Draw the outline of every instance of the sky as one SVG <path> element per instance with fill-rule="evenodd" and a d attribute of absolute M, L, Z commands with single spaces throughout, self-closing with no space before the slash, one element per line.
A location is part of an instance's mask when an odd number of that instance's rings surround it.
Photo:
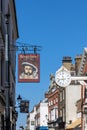
<path fill-rule="evenodd" d="M 16 61 L 16 96 L 21 95 L 22 99 L 25 99 L 30 101 L 29 111 L 31 111 L 35 105 L 39 103 L 40 101 L 44 99 L 44 95 L 48 90 L 50 83 L 50 75 L 51 73 L 55 75 L 55 73 L 59 68 L 62 64 L 62 60 L 63 56 L 70 56 L 72 57 L 72 61 L 74 64 L 74 59 L 76 55 L 78 55 L 82 54 L 85 47 L 87 47 L 87 0 L 25 0 L 15 0 L 16 7 L 17 21 L 18 27 L 19 37 L 16 41 L 20 43 L 20 47 L 23 43 L 28 44 L 39 46 L 41 46 L 41 50 L 38 52 L 40 55 L 40 82 L 38 83 L 18 83 L 18 64 Z M 25 126 L 26 124 L 27 114 L 22 114 L 18 109 L 19 115 L 17 123 L 17 128 L 21 125 Z M 19 53 L 21 52 L 16 52 Z M 17 59 L 18 61 L 18 56 Z"/>

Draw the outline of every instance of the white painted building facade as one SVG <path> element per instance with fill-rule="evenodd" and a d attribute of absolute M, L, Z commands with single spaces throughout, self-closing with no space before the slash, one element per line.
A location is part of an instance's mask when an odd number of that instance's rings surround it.
<path fill-rule="evenodd" d="M 28 126 L 26 127 L 30 130 L 35 130 L 35 117 L 36 111 L 36 107 L 34 107 L 33 111 L 29 113 L 28 120 L 27 119 Z"/>
<path fill-rule="evenodd" d="M 47 126 L 47 122 L 48 112 L 48 103 L 41 102 L 40 105 L 40 126 Z"/>
<path fill-rule="evenodd" d="M 80 98 L 81 100 L 81 85 L 70 85 L 66 87 L 66 123 L 69 123 L 70 119 L 72 122 L 75 121 L 78 117 L 77 111 L 76 100 L 77 102 Z"/>
<path fill-rule="evenodd" d="M 26 129 L 29 130 L 37 130 L 38 128 L 38 130 L 44 127 L 44 128 L 48 128 L 48 104 L 47 99 L 45 99 L 39 103 L 38 104 L 34 106 L 34 108 L 29 114 L 27 118 L 27 125 Z"/>
<path fill-rule="evenodd" d="M 48 118 L 47 120 L 48 116 L 48 104 L 47 99 L 44 99 L 43 101 L 39 103 L 36 107 L 36 114 L 35 118 L 36 124 L 35 122 L 36 128 L 37 129 L 41 128 L 40 129 L 43 127 L 47 128 L 48 126 Z"/>

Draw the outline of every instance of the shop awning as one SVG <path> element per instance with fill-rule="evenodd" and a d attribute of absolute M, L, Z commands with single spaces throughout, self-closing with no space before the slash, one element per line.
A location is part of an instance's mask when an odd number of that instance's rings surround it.
<path fill-rule="evenodd" d="M 48 126 L 39 126 L 35 129 L 38 130 L 48 130 Z"/>
<path fill-rule="evenodd" d="M 68 125 L 66 129 L 67 130 L 75 128 L 80 126 L 81 128 L 81 118 L 79 118 L 75 121 L 71 123 L 73 124 Z"/>
<path fill-rule="evenodd" d="M 48 130 L 48 127 L 46 126 L 42 126 L 41 125 L 40 130 Z"/>

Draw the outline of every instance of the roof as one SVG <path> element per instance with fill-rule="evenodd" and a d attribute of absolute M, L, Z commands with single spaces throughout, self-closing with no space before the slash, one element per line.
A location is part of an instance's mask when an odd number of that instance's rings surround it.
<path fill-rule="evenodd" d="M 78 118 L 77 120 L 73 122 L 69 125 L 68 126 L 66 129 L 67 130 L 75 128 L 80 126 L 81 128 L 81 118 Z"/>
<path fill-rule="evenodd" d="M 80 68 L 78 72 L 78 75 L 82 75 L 84 72 L 84 68 L 86 68 L 87 63 L 86 65 L 87 59 L 87 48 L 84 48 L 83 54 L 82 57 L 81 63 L 79 68 Z M 86 72 L 87 70 L 87 69 L 85 70 Z"/>

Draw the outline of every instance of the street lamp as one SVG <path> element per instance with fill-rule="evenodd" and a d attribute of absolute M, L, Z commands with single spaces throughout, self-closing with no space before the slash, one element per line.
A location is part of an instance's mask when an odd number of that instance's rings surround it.
<path fill-rule="evenodd" d="M 18 103 L 20 103 L 22 99 L 22 96 L 21 98 L 20 93 L 17 98 Z"/>

